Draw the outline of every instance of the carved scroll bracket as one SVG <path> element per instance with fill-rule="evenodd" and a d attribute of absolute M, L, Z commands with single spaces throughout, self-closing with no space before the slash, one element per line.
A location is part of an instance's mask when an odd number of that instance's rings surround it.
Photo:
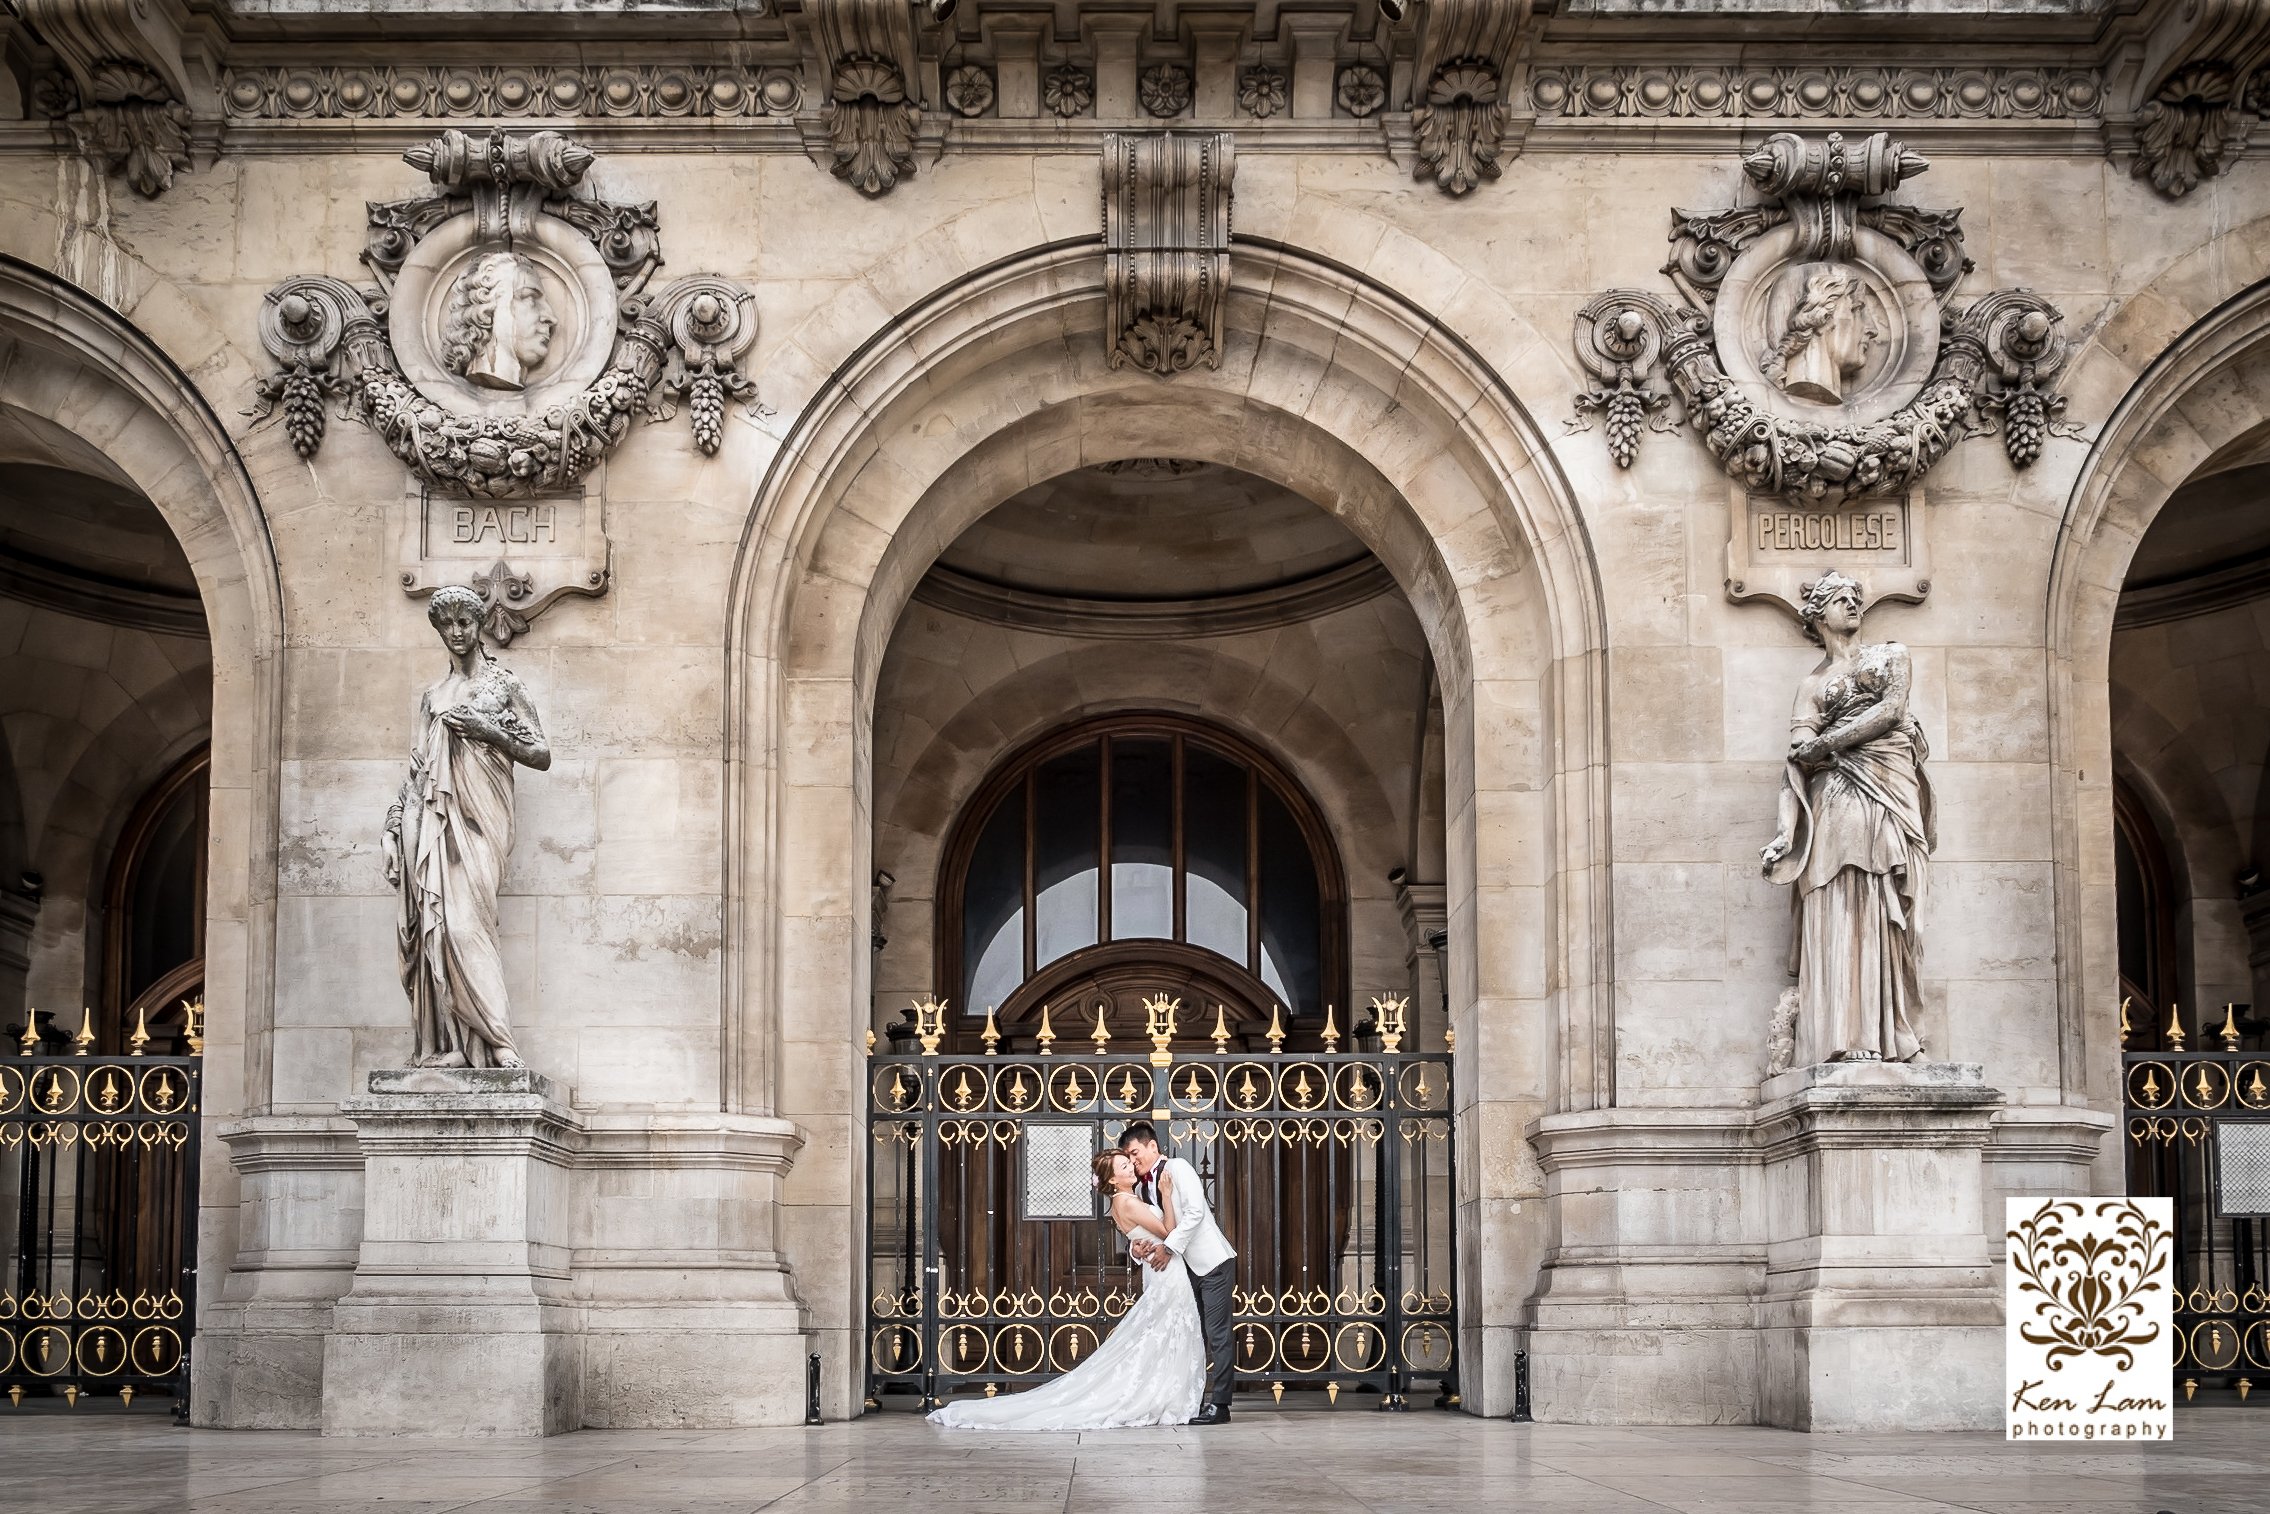
<path fill-rule="evenodd" d="M 824 102 L 822 112 L 834 174 L 870 197 L 883 195 L 915 170 L 914 151 L 924 108 L 921 61 L 916 32 L 918 18 L 940 24 L 952 14 L 956 0 L 804 0 L 803 10 L 817 50 Z"/>
<path fill-rule="evenodd" d="M 1484 180 L 1497 178 L 1509 153 L 1510 72 L 1530 17 L 1531 0 L 1424 0 L 1418 7 L 1418 32 L 1412 76 L 1411 127 L 1418 156 L 1417 178 L 1430 179 L 1452 196 L 1464 196 Z M 1403 0 L 1383 0 L 1381 11 L 1393 21 L 1405 12 Z"/>
<path fill-rule="evenodd" d="M 623 439 L 638 412 L 667 421 L 685 401 L 701 451 L 718 451 L 726 400 L 752 398 L 755 385 L 739 368 L 757 334 L 752 297 L 729 281 L 701 274 L 646 291 L 661 258 L 654 205 L 607 202 L 575 193 L 595 155 L 557 133 L 467 135 L 453 130 L 408 151 L 405 160 L 429 173 L 437 194 L 372 206 L 364 259 L 381 286 L 363 290 L 323 274 L 293 279 L 271 290 L 262 308 L 261 335 L 278 371 L 260 382 L 249 413 L 267 419 L 281 409 L 294 449 L 307 458 L 320 449 L 330 400 L 370 425 L 417 478 L 439 493 L 483 499 L 530 498 L 570 490 Z"/>
<path fill-rule="evenodd" d="M 1610 290 L 1589 300 L 1575 318 L 1574 347 L 1594 386 L 1579 394 L 1572 431 L 1603 417 L 1614 462 L 1631 467 L 1643 427 L 1664 430 L 1672 398 L 1728 476 L 1744 490 L 1816 507 L 1905 494 L 1963 437 L 2000 429 L 2013 467 L 2030 466 L 2049 434 L 2078 435 L 2060 417 L 2066 402 L 2053 389 L 2069 353 L 2057 308 L 2027 289 L 1995 291 L 1959 311 L 1950 302 L 1965 269 L 1958 212 L 1862 203 L 1929 165 L 1881 134 L 1849 148 L 1837 134 L 1817 143 L 1780 133 L 1744 161 L 1751 178 L 1771 200 L 1714 214 L 1674 211 L 1673 255 L 1665 270 L 1691 304 L 1679 304 L 1640 290 Z"/>
<path fill-rule="evenodd" d="M 1160 377 L 1188 370 L 1200 362 L 1218 368 L 1223 344 L 1223 317 L 1229 283 L 1234 143 L 1229 133 L 1107 134 L 1102 161 L 1108 340 L 1112 368 L 1129 362 Z"/>
<path fill-rule="evenodd" d="M 2270 113 L 2270 7 L 2257 0 L 2192 0 L 2185 5 L 2163 7 L 2147 39 L 2130 106 L 2134 116 L 2134 156 L 2130 170 L 2170 198 L 2181 198 L 2203 181 L 2221 174 L 2241 155 L 2264 115 Z"/>
<path fill-rule="evenodd" d="M 41 111 L 69 131 L 79 152 L 110 171 L 123 173 L 139 194 L 152 198 L 171 187 L 176 172 L 190 166 L 191 101 L 202 101 L 218 116 L 209 70 L 185 42 L 189 13 L 177 0 L 16 0 L 15 8 L 53 55 L 60 69 L 36 92 Z"/>

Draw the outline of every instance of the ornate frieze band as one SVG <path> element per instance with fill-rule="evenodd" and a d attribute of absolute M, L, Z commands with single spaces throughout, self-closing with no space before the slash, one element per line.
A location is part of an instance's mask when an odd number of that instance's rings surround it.
<path fill-rule="evenodd" d="M 2058 310 L 2030 290 L 1998 290 L 1957 311 L 1951 304 L 1956 283 L 1970 265 L 1962 250 L 1960 212 L 1886 203 L 1882 199 L 1929 164 L 1883 133 L 1856 143 L 1779 133 L 1742 161 L 1762 199 L 1719 213 L 1674 212 L 1673 255 L 1664 269 L 1690 305 L 1632 289 L 1596 295 L 1577 316 L 1574 345 L 1596 386 L 1578 397 L 1579 413 L 1603 416 L 1614 461 L 1630 467 L 1643 428 L 1665 429 L 1672 395 L 1723 470 L 1743 489 L 1806 504 L 1905 493 L 1959 440 L 1999 426 L 2013 466 L 2034 462 L 2065 404 L 2053 388 L 2068 353 Z"/>
<path fill-rule="evenodd" d="M 1581 119 L 1849 118 L 1994 120 L 2093 119 L 2103 110 L 2103 82 L 2097 70 L 2008 67 L 1940 68 L 1561 65 L 1534 69 L 1529 79 L 1529 104 L 1542 116 Z"/>
<path fill-rule="evenodd" d="M 1107 134 L 1101 162 L 1110 366 L 1132 363 L 1147 372 L 1168 377 L 1198 364 L 1219 367 L 1223 335 L 1223 314 L 1229 282 L 1234 142 L 1228 133 Z"/>
<path fill-rule="evenodd" d="M 295 450 L 311 457 L 322 444 L 327 399 L 341 398 L 430 489 L 444 494 L 495 499 L 549 495 L 572 488 L 622 439 L 639 410 L 665 421 L 686 403 L 703 452 L 718 450 L 725 400 L 750 396 L 755 385 L 737 366 L 756 336 L 751 296 L 728 280 L 698 275 L 646 292 L 661 259 L 654 205 L 610 202 L 577 192 L 596 154 L 554 131 L 513 136 L 499 129 L 479 138 L 450 129 L 404 155 L 430 177 L 434 194 L 371 206 L 363 261 L 380 283 L 364 291 L 325 274 L 295 278 L 271 290 L 261 312 L 261 336 L 279 370 L 261 384 L 253 412 L 265 416 L 280 407 Z"/>
<path fill-rule="evenodd" d="M 258 66 L 225 70 L 221 96 L 229 117 L 241 120 L 523 118 L 666 119 L 689 118 L 788 118 L 802 108 L 802 71 L 792 63 L 773 67 L 577 66 L 466 66 L 462 67 Z"/>

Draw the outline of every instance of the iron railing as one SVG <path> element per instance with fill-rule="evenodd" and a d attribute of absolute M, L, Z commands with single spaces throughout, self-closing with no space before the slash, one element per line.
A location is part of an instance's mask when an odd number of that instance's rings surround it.
<path fill-rule="evenodd" d="M 88 1395 L 115 1395 L 129 1407 L 140 1394 L 171 1395 L 178 1417 L 187 1410 L 194 1300 L 201 1062 L 196 1057 L 51 1055 L 35 1042 L 25 1055 L 0 1061 L 0 1308 L 0 1388 L 12 1408 L 43 1397 L 75 1407 Z"/>
<path fill-rule="evenodd" d="M 2177 1290 L 2174 1369 L 2177 1386 L 2188 1401 L 2203 1388 L 2234 1390 L 2241 1400 L 2270 1380 L 2270 1054 L 2240 1050 L 2234 1007 L 2224 1014 L 2223 1050 L 2184 1051 L 2181 1029 L 2152 1033 L 2167 1050 L 2124 1051 L 2124 1121 L 2129 1195 L 2173 1198 Z M 2131 1037 L 2123 1006 L 2123 1042 Z M 2203 1025 L 2198 1040 L 2211 1039 Z"/>
<path fill-rule="evenodd" d="M 1233 1333 L 1241 1388 L 1377 1392 L 1382 1408 L 1404 1408 L 1415 1381 L 1439 1384 L 1438 1404 L 1458 1402 L 1451 1058 L 1415 1052 L 1175 1052 L 1158 1045 L 1151 1053 L 885 1054 L 869 1058 L 868 1402 L 911 1393 L 927 1406 L 958 1390 L 1013 1391 L 1070 1370 L 1092 1353 L 1138 1296 L 1140 1283 L 1092 1185 L 1090 1159 L 1135 1119 L 1151 1120 L 1169 1154 L 1190 1159 L 1206 1185 L 1217 1220 L 1238 1252 Z"/>

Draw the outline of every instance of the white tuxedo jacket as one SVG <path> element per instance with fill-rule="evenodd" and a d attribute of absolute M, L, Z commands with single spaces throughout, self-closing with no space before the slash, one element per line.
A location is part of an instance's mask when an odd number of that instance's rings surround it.
<path fill-rule="evenodd" d="M 1155 1172 L 1163 1172 L 1171 1176 L 1171 1199 L 1176 1222 L 1165 1240 L 1170 1251 L 1183 1258 L 1190 1273 L 1203 1277 L 1237 1256 L 1213 1218 L 1203 1184 L 1191 1163 L 1179 1157 L 1163 1158 Z"/>

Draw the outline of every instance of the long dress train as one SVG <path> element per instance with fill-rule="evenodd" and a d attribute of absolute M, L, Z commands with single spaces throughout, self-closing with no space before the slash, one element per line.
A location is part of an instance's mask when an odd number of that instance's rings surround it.
<path fill-rule="evenodd" d="M 1033 1389 L 994 1398 L 956 1401 L 929 1414 L 930 1422 L 949 1428 L 1033 1431 L 1107 1429 L 1184 1423 L 1198 1412 L 1204 1385 L 1206 1353 L 1194 1292 L 1182 1258 L 1174 1256 L 1163 1270 L 1142 1266 L 1143 1294 L 1091 1357 L 1071 1372 Z"/>

